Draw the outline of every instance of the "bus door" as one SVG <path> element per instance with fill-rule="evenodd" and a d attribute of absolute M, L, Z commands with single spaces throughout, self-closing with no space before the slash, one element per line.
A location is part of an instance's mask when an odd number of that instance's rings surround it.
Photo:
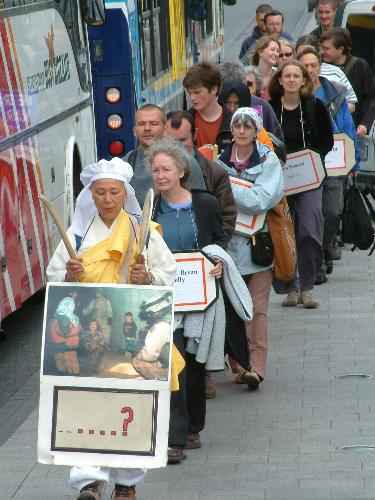
<path fill-rule="evenodd" d="M 21 236 L 19 232 L 19 203 L 17 189 L 16 173 L 13 168 L 13 161 L 9 152 L 1 152 L 0 157 L 0 267 L 0 320 L 12 311 L 19 307 L 23 303 L 23 298 L 22 294 L 26 295 L 30 285 L 24 279 L 24 268 L 20 263 L 24 261 L 21 250 Z"/>

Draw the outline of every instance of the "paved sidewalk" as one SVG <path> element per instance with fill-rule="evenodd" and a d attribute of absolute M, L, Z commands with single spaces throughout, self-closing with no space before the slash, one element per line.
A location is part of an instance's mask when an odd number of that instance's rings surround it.
<path fill-rule="evenodd" d="M 343 451 L 342 446 L 360 444 L 375 445 L 375 378 L 337 378 L 352 373 L 375 374 L 375 337 L 374 333 L 375 303 L 374 283 L 375 260 L 364 253 L 345 251 L 343 260 L 337 263 L 337 269 L 329 283 L 316 289 L 321 302 L 321 309 L 314 311 L 280 308 L 280 297 L 272 296 L 270 339 L 271 349 L 267 379 L 258 393 L 248 393 L 244 388 L 232 384 L 228 374 L 218 374 L 218 398 L 208 402 L 207 430 L 203 434 L 203 449 L 190 451 L 184 464 L 149 473 L 145 484 L 139 488 L 138 500 L 334 500 L 375 500 L 375 452 Z M 36 412 L 33 412 L 0 449 L 0 500 L 69 500 L 73 498 L 66 485 L 67 468 L 43 466 L 36 463 Z M 35 379 L 31 379 L 28 386 L 8 403 L 16 405 L 35 397 Z"/>

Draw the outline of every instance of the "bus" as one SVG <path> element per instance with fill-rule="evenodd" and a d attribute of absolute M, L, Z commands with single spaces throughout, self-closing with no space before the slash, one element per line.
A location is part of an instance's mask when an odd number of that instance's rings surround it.
<path fill-rule="evenodd" d="M 96 147 L 87 38 L 87 31 L 83 21 L 78 0 L 0 0 L 0 320 L 21 306 L 23 302 L 45 285 L 45 267 L 60 237 L 49 220 L 39 198 L 42 193 L 55 205 L 66 227 L 70 222 L 74 206 L 74 200 L 81 187 L 79 177 L 81 166 L 94 161 L 96 157 Z"/>
<path fill-rule="evenodd" d="M 221 0 L 106 0 L 105 4 L 98 0 L 0 0 L 0 320 L 20 307 L 22 303 L 45 285 L 45 267 L 60 238 L 55 226 L 49 219 L 39 199 L 42 193 L 54 204 L 66 228 L 70 225 L 75 200 L 82 186 L 79 178 L 81 167 L 101 158 L 121 156 L 134 147 L 133 127 L 135 109 L 146 102 L 156 103 L 168 110 L 185 106 L 182 79 L 188 66 L 202 59 L 220 62 L 223 50 L 223 10 Z"/>
<path fill-rule="evenodd" d="M 182 80 L 189 66 L 201 60 L 220 62 L 223 55 L 224 31 L 223 5 L 221 0 L 105 0 L 105 24 L 88 28 L 90 49 L 92 78 L 97 139 L 98 157 L 109 159 L 114 156 L 122 156 L 135 147 L 133 131 L 135 110 L 144 103 L 155 103 L 167 110 L 184 108 L 185 97 L 182 85 Z"/>

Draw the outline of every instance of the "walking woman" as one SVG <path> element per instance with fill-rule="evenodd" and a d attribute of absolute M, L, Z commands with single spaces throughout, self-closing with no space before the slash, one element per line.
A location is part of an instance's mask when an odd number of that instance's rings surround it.
<path fill-rule="evenodd" d="M 230 176 L 251 182 L 253 186 L 249 189 L 242 188 L 236 183 L 232 183 L 233 193 L 239 212 L 250 216 L 265 213 L 276 205 L 281 199 L 283 195 L 283 178 L 281 164 L 275 153 L 269 148 L 256 140 L 257 134 L 263 125 L 258 113 L 252 108 L 244 107 L 238 109 L 234 114 L 231 121 L 231 129 L 233 136 L 233 143 L 224 150 L 220 157 Z M 250 356 L 249 365 L 238 369 L 237 382 L 247 384 L 250 390 L 257 389 L 265 375 L 268 346 L 268 312 L 269 296 L 272 283 L 272 255 L 269 263 L 256 263 L 249 237 L 238 234 L 234 234 L 228 245 L 228 252 L 232 257 L 248 287 L 253 303 L 253 319 L 246 324 L 246 332 L 248 340 Z M 227 317 L 227 328 L 234 328 L 231 318 Z M 267 232 L 267 226 L 262 231 Z"/>
<path fill-rule="evenodd" d="M 261 87 L 258 91 L 258 96 L 269 101 L 268 86 L 273 75 L 276 70 L 279 61 L 280 45 L 278 39 L 271 35 L 265 35 L 258 40 L 256 44 L 256 49 L 253 58 L 253 64 L 256 68 L 261 83 Z"/>
<path fill-rule="evenodd" d="M 269 88 L 271 103 L 280 122 L 283 130 L 286 149 L 288 154 L 311 147 L 320 154 L 322 161 L 333 146 L 333 137 L 330 116 L 324 104 L 317 98 L 313 97 L 313 84 L 304 66 L 299 61 L 291 61 L 284 64 L 272 78 Z M 323 220 L 322 207 L 322 187 L 312 191 L 307 191 L 288 197 L 288 201 L 294 218 L 298 263 L 299 283 L 296 279 L 287 289 L 288 294 L 282 305 L 289 307 L 302 303 L 304 308 L 312 309 L 319 307 L 319 303 L 313 299 L 312 291 L 321 265 L 322 257 Z"/>
<path fill-rule="evenodd" d="M 213 243 L 225 247 L 226 238 L 222 225 L 219 205 L 216 197 L 205 191 L 196 190 L 190 191 L 185 187 L 190 171 L 190 157 L 183 145 L 171 139 L 162 139 L 151 146 L 148 152 L 148 157 L 155 190 L 158 194 L 155 201 L 153 219 L 162 226 L 164 239 L 171 251 L 180 252 L 200 249 Z M 192 449 L 201 447 L 199 434 L 205 426 L 206 408 L 206 364 L 197 361 L 195 355 L 185 349 L 189 332 L 184 332 L 182 320 L 176 314 L 174 341 L 180 352 L 184 352 L 186 367 L 179 393 L 172 394 L 169 443 L 170 447 L 168 454 L 169 463 L 178 463 L 184 458 L 183 449 Z M 222 263 L 218 260 L 211 274 L 220 279 L 223 271 Z M 222 349 L 225 345 L 223 336 Z"/>

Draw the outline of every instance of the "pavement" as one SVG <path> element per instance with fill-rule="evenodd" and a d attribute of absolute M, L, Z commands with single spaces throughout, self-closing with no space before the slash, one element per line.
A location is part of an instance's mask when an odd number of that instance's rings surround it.
<path fill-rule="evenodd" d="M 270 312 L 270 350 L 267 376 L 259 391 L 254 394 L 232 383 L 229 373 L 215 374 L 218 385 L 218 397 L 208 402 L 207 427 L 202 434 L 203 448 L 188 452 L 188 459 L 181 465 L 150 472 L 145 483 L 138 488 L 138 500 L 227 500 L 375 500 L 375 378 L 375 339 L 374 330 L 375 306 L 375 259 L 362 252 L 353 253 L 346 249 L 342 260 L 337 262 L 334 274 L 327 284 L 316 288 L 316 295 L 321 301 L 321 309 L 310 311 L 298 308 L 284 309 L 280 307 L 281 297 L 272 294 Z M 74 498 L 67 485 L 68 468 L 47 466 L 36 463 L 37 410 L 32 410 L 24 421 L 0 448 L 0 500 L 70 500 Z M 35 373 L 0 410 L 2 426 L 17 419 L 17 415 L 36 405 L 38 394 L 38 374 Z"/>

